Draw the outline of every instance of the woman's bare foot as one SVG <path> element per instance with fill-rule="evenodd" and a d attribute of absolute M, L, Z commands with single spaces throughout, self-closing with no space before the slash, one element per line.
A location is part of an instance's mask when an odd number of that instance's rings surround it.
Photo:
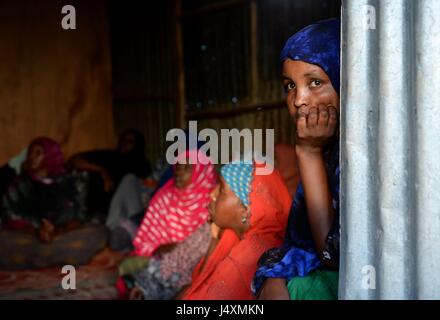
<path fill-rule="evenodd" d="M 49 221 L 47 219 L 43 219 L 39 231 L 39 237 L 40 241 L 44 243 L 48 243 L 52 242 L 54 237 L 55 229 L 54 225 Z"/>

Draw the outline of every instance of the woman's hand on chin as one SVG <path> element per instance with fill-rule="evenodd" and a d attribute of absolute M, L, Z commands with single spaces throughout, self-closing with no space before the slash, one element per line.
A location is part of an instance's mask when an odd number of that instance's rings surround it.
<path fill-rule="evenodd" d="M 318 153 L 322 151 L 323 147 L 329 144 L 334 139 L 338 124 L 338 120 L 336 108 L 329 106 L 320 106 L 319 108 L 313 107 L 308 110 L 308 114 L 302 107 L 298 111 L 298 115 L 296 121 L 296 148 L 297 154 L 305 152 L 310 153 Z"/>

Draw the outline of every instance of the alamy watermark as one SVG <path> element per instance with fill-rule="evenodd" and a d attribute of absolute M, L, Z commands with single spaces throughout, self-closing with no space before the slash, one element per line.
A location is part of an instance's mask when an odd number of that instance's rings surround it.
<path fill-rule="evenodd" d="M 61 13 L 66 15 L 62 17 L 61 24 L 61 25 L 64 30 L 75 29 L 76 29 L 76 10 L 74 6 L 72 5 L 64 5 L 61 10 Z"/>
<path fill-rule="evenodd" d="M 76 270 L 74 266 L 70 265 L 64 265 L 61 270 L 61 274 L 66 274 L 62 279 L 61 283 L 61 287 L 65 290 L 76 290 Z"/>
<path fill-rule="evenodd" d="M 375 290 L 376 288 L 376 270 L 374 266 L 370 265 L 366 265 L 362 267 L 361 271 L 363 275 L 362 279 L 362 283 L 361 285 L 364 290 Z"/>
<path fill-rule="evenodd" d="M 362 8 L 363 8 L 364 18 L 364 28 L 367 30 L 375 30 L 376 28 L 376 10 L 374 6 L 370 5 L 363 5 Z"/>
<path fill-rule="evenodd" d="M 220 137 L 215 129 L 207 128 L 197 131 L 197 121 L 189 121 L 188 134 L 188 139 L 184 130 L 177 128 L 169 130 L 166 135 L 166 141 L 173 142 L 168 148 L 166 152 L 166 158 L 168 163 L 174 165 L 179 161 L 177 157 L 188 149 L 196 149 L 198 141 L 204 142 L 200 149 L 201 153 L 208 155 L 213 164 L 225 164 L 240 160 L 246 163 L 251 163 L 254 161 L 265 165 L 256 166 L 255 174 L 260 175 L 268 175 L 273 172 L 274 160 L 274 129 L 264 129 L 264 140 L 263 137 L 263 129 L 243 129 L 240 131 L 237 129 L 220 129 Z M 198 163 L 206 164 L 208 159 L 197 159 Z M 189 164 L 195 164 L 196 159 L 189 158 Z M 182 159 L 178 163 L 186 163 L 186 159 Z M 263 155 L 263 141 L 265 141 L 265 149 Z M 241 142 L 243 142 L 243 148 L 241 148 Z"/>

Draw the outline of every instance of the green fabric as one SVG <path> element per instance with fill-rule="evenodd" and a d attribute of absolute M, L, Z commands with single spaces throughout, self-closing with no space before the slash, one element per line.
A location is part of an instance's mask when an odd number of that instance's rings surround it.
<path fill-rule="evenodd" d="M 295 277 L 288 282 L 287 286 L 291 300 L 338 300 L 338 283 L 339 273 L 334 271 L 317 270 L 304 277 Z"/>
<path fill-rule="evenodd" d="M 150 258 L 138 256 L 131 256 L 133 257 L 128 257 L 123 260 L 119 267 L 119 275 L 121 276 L 128 275 L 132 275 L 142 270 L 147 267 Z"/>

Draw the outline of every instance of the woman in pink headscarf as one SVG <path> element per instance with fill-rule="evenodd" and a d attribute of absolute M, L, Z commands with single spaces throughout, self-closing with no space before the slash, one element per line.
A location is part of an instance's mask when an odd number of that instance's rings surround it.
<path fill-rule="evenodd" d="M 68 264 L 81 265 L 86 263 L 100 250 L 104 247 L 107 241 L 107 231 L 105 226 L 87 223 L 88 214 L 80 200 L 75 178 L 65 171 L 63 155 L 58 143 L 48 137 L 40 137 L 30 142 L 26 159 L 22 166 L 23 170 L 8 188 L 1 200 L 1 204 L 0 253 L 0 269 L 13 270 L 24 269 L 43 268 Z"/>
<path fill-rule="evenodd" d="M 209 226 L 207 222 L 209 214 L 208 207 L 210 200 L 210 192 L 215 187 L 217 176 L 210 159 L 199 150 L 191 150 L 179 155 L 178 162 L 174 167 L 174 178 L 169 180 L 154 196 L 151 201 L 133 242 L 135 256 L 144 258 L 145 263 L 140 272 L 134 272 L 130 275 L 120 279 L 119 286 L 121 290 L 134 288 L 131 292 L 131 298 L 158 299 L 170 299 L 174 296 L 186 285 L 190 283 L 193 269 L 201 257 L 206 251 L 209 244 L 210 235 Z"/>
<path fill-rule="evenodd" d="M 29 145 L 26 159 L 23 165 L 23 171 L 10 185 L 2 198 L 1 207 L 2 227 L 6 229 L 23 231 L 37 235 L 43 242 L 50 242 L 56 227 L 64 226 L 68 223 L 85 215 L 85 211 L 80 205 L 74 180 L 66 174 L 63 155 L 58 143 L 48 137 L 40 137 L 33 140 Z"/>

